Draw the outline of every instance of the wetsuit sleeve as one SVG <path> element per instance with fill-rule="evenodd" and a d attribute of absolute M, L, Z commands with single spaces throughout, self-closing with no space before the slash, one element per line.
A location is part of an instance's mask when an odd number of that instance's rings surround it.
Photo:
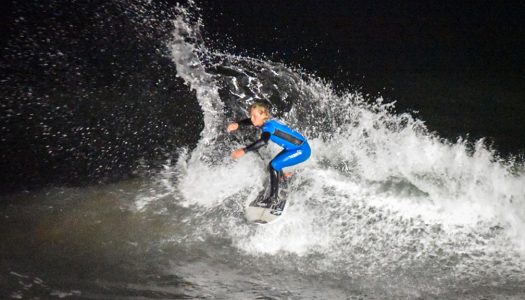
<path fill-rule="evenodd" d="M 244 148 L 244 150 L 245 152 L 254 151 L 268 144 L 268 142 L 270 138 L 270 133 L 268 132 L 263 132 L 260 139 L 251 144 Z"/>
<path fill-rule="evenodd" d="M 239 126 L 243 126 L 243 127 L 247 126 L 251 126 L 253 125 L 250 118 L 246 118 L 248 119 L 244 119 L 236 122 Z"/>

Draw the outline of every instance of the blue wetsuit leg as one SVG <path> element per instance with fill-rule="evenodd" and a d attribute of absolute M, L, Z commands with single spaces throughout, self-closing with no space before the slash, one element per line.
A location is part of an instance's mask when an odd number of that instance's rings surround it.
<path fill-rule="evenodd" d="M 271 193 L 269 199 L 270 203 L 275 201 L 277 198 L 279 186 L 279 177 L 283 175 L 281 173 L 283 168 L 295 165 L 305 161 L 309 158 L 311 154 L 311 150 L 307 142 L 305 142 L 300 146 L 293 149 L 281 151 L 270 163 L 270 167 L 269 169 L 270 173 Z"/>
<path fill-rule="evenodd" d="M 295 165 L 305 161 L 310 157 L 311 151 L 310 147 L 306 141 L 300 146 L 291 150 L 284 150 L 275 157 L 270 163 L 273 169 L 277 171 L 281 171 L 285 167 L 287 167 Z"/>

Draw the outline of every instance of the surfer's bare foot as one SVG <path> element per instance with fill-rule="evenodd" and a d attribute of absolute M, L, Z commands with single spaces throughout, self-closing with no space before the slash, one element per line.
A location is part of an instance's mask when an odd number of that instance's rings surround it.
<path fill-rule="evenodd" d="M 282 178 L 281 176 L 282 181 L 286 181 L 287 180 L 293 175 L 293 173 L 283 172 Z"/>

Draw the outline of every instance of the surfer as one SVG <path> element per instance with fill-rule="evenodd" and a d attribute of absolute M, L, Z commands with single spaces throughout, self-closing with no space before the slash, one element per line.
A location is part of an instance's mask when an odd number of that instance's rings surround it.
<path fill-rule="evenodd" d="M 270 140 L 275 143 L 284 148 L 277 156 L 272 159 L 269 165 L 271 192 L 267 201 L 276 202 L 278 194 L 279 183 L 287 175 L 283 172 L 283 168 L 295 165 L 305 161 L 310 157 L 311 150 L 306 138 L 299 133 L 291 129 L 281 122 L 271 119 L 269 109 L 267 105 L 260 103 L 255 103 L 250 106 L 250 118 L 244 119 L 237 122 L 231 123 L 226 127 L 229 133 L 236 131 L 241 126 L 254 126 L 261 129 L 262 133 L 260 139 L 243 148 L 240 148 L 232 152 L 231 157 L 235 159 L 242 157 L 245 153 L 256 150 L 268 144 Z"/>

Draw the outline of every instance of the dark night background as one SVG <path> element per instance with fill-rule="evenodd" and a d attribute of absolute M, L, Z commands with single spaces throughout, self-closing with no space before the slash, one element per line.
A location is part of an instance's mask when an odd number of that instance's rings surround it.
<path fill-rule="evenodd" d="M 344 87 L 361 87 L 364 93 L 381 94 L 388 100 L 395 100 L 398 111 L 419 111 L 419 117 L 426 122 L 429 128 L 454 141 L 459 136 L 469 135 L 471 139 L 487 138 L 495 143 L 494 147 L 504 154 L 522 152 L 525 147 L 525 70 L 525 4 L 513 2 L 497 3 L 486 1 L 405 1 L 401 3 L 382 1 L 225 1 L 207 1 L 202 5 L 206 15 L 216 15 L 204 18 L 206 30 L 219 44 L 224 33 L 231 38 L 231 43 L 251 55 L 263 53 L 272 59 L 299 65 Z"/>
<path fill-rule="evenodd" d="M 150 12 L 160 20 L 149 27 L 134 20 L 123 1 L 12 1 L 2 4 L 0 81 L 2 85 L 1 126 L 1 193 L 38 187 L 47 184 L 78 184 L 116 180 L 129 176 L 139 167 L 154 167 L 172 155 L 178 147 L 195 145 L 202 125 L 199 108 L 193 94 L 175 75 L 175 67 L 165 54 L 165 45 L 171 29 L 169 7 L 176 3 L 158 4 L 161 9 Z M 340 91 L 358 89 L 374 98 L 380 94 L 388 101 L 397 101 L 396 111 L 418 111 L 416 116 L 425 121 L 430 130 L 453 142 L 462 135 L 472 141 L 484 137 L 504 157 L 523 153 L 525 146 L 525 42 L 525 4 L 512 2 L 493 3 L 486 1 L 443 2 L 411 1 L 402 3 L 359 1 L 213 1 L 196 1 L 204 24 L 203 37 L 207 46 L 224 51 L 280 61 L 333 81 Z"/>

